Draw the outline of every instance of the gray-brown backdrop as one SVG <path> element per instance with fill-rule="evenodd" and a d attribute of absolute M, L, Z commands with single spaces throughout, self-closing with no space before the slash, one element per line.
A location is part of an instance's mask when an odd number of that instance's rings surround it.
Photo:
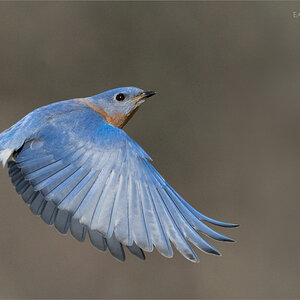
<path fill-rule="evenodd" d="M 108 254 L 99 252 L 87 242 L 81 244 L 69 236 L 60 235 L 53 227 L 48 227 L 37 217 L 33 216 L 10 184 L 6 170 L 0 170 L 0 239 L 0 297 L 7 298 L 205 298 L 300 298 L 299 269 L 300 137 L 300 17 L 295 17 L 300 10 L 300 2 L 143 2 L 1 2 L 0 7 L 0 130 L 4 130 L 33 109 L 54 101 L 92 95 L 111 88 L 130 85 L 158 91 L 158 95 L 146 103 L 125 129 L 152 157 L 155 165 L 172 185 L 196 208 L 211 217 L 241 224 L 239 229 L 219 229 L 238 241 L 234 244 L 213 243 L 224 253 L 221 257 L 200 254 L 200 264 L 190 263 L 176 253 L 173 259 L 165 259 L 155 252 L 148 254 L 145 263 L 130 256 L 125 263 L 119 263 Z"/>

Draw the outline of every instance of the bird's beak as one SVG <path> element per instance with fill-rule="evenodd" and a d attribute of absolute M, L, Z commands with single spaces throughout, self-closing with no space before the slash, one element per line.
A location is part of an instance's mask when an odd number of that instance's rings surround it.
<path fill-rule="evenodd" d="M 156 92 L 154 91 L 146 91 L 142 93 L 142 97 L 144 98 L 148 98 L 156 94 Z"/>
<path fill-rule="evenodd" d="M 142 100 L 146 100 L 145 99 L 150 97 L 156 94 L 156 92 L 154 91 L 145 91 L 143 92 L 138 96 L 132 99 L 133 102 L 138 102 Z"/>

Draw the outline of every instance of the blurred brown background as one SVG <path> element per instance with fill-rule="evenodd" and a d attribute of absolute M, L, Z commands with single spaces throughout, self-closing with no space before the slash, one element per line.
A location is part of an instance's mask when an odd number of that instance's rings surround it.
<path fill-rule="evenodd" d="M 300 298 L 299 230 L 300 184 L 300 117 L 300 18 L 293 18 L 293 12 L 300 12 L 300 2 L 40 2 L 1 2 L 0 7 L 0 130 L 3 130 L 37 107 L 59 100 L 88 96 L 116 87 L 132 85 L 145 89 L 154 89 L 159 93 L 141 108 L 125 129 L 152 157 L 155 165 L 172 185 L 197 209 L 211 217 L 241 224 L 239 229 L 219 229 L 238 241 L 234 244 L 213 243 L 223 254 L 222 258 L 200 254 L 200 264 L 192 264 L 176 253 L 172 260 L 165 259 L 155 252 L 148 254 L 145 263 L 129 255 L 126 263 L 119 263 L 108 254 L 99 252 L 87 242 L 80 244 L 68 235 L 63 237 L 53 228 L 48 227 L 37 217 L 33 216 L 13 188 L 5 170 L 0 170 L 0 224 L 1 232 L 0 255 L 0 298 Z"/>

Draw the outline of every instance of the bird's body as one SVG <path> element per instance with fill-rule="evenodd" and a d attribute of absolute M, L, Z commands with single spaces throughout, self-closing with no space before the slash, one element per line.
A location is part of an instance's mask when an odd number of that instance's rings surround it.
<path fill-rule="evenodd" d="M 35 110 L 0 135 L 0 160 L 5 164 L 8 160 L 9 173 L 16 190 L 30 207 L 33 213 L 40 215 L 47 224 L 53 224 L 60 232 L 65 233 L 70 229 L 73 236 L 82 242 L 88 233 L 93 245 L 104 251 L 107 247 L 113 255 L 120 260 L 125 260 L 123 245 L 127 246 L 131 252 L 143 259 L 144 255 L 143 251 L 152 251 L 154 247 L 164 256 L 171 257 L 173 253 L 170 240 L 188 260 L 198 262 L 198 257 L 187 241 L 192 243 L 205 252 L 219 254 L 219 252 L 199 235 L 197 230 L 217 240 L 233 241 L 211 229 L 201 221 L 206 221 L 220 226 L 231 227 L 236 225 L 210 219 L 196 211 L 175 192 L 149 162 L 151 158 L 121 129 L 133 115 L 144 100 L 154 94 L 131 87 L 116 89 L 91 97 L 58 102 Z"/>

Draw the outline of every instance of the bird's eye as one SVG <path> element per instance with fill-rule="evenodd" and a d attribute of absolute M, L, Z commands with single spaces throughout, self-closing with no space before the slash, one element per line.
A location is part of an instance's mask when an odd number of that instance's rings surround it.
<path fill-rule="evenodd" d="M 120 93 L 116 95 L 116 100 L 119 101 L 123 101 L 125 99 L 125 95 L 121 93 Z"/>

